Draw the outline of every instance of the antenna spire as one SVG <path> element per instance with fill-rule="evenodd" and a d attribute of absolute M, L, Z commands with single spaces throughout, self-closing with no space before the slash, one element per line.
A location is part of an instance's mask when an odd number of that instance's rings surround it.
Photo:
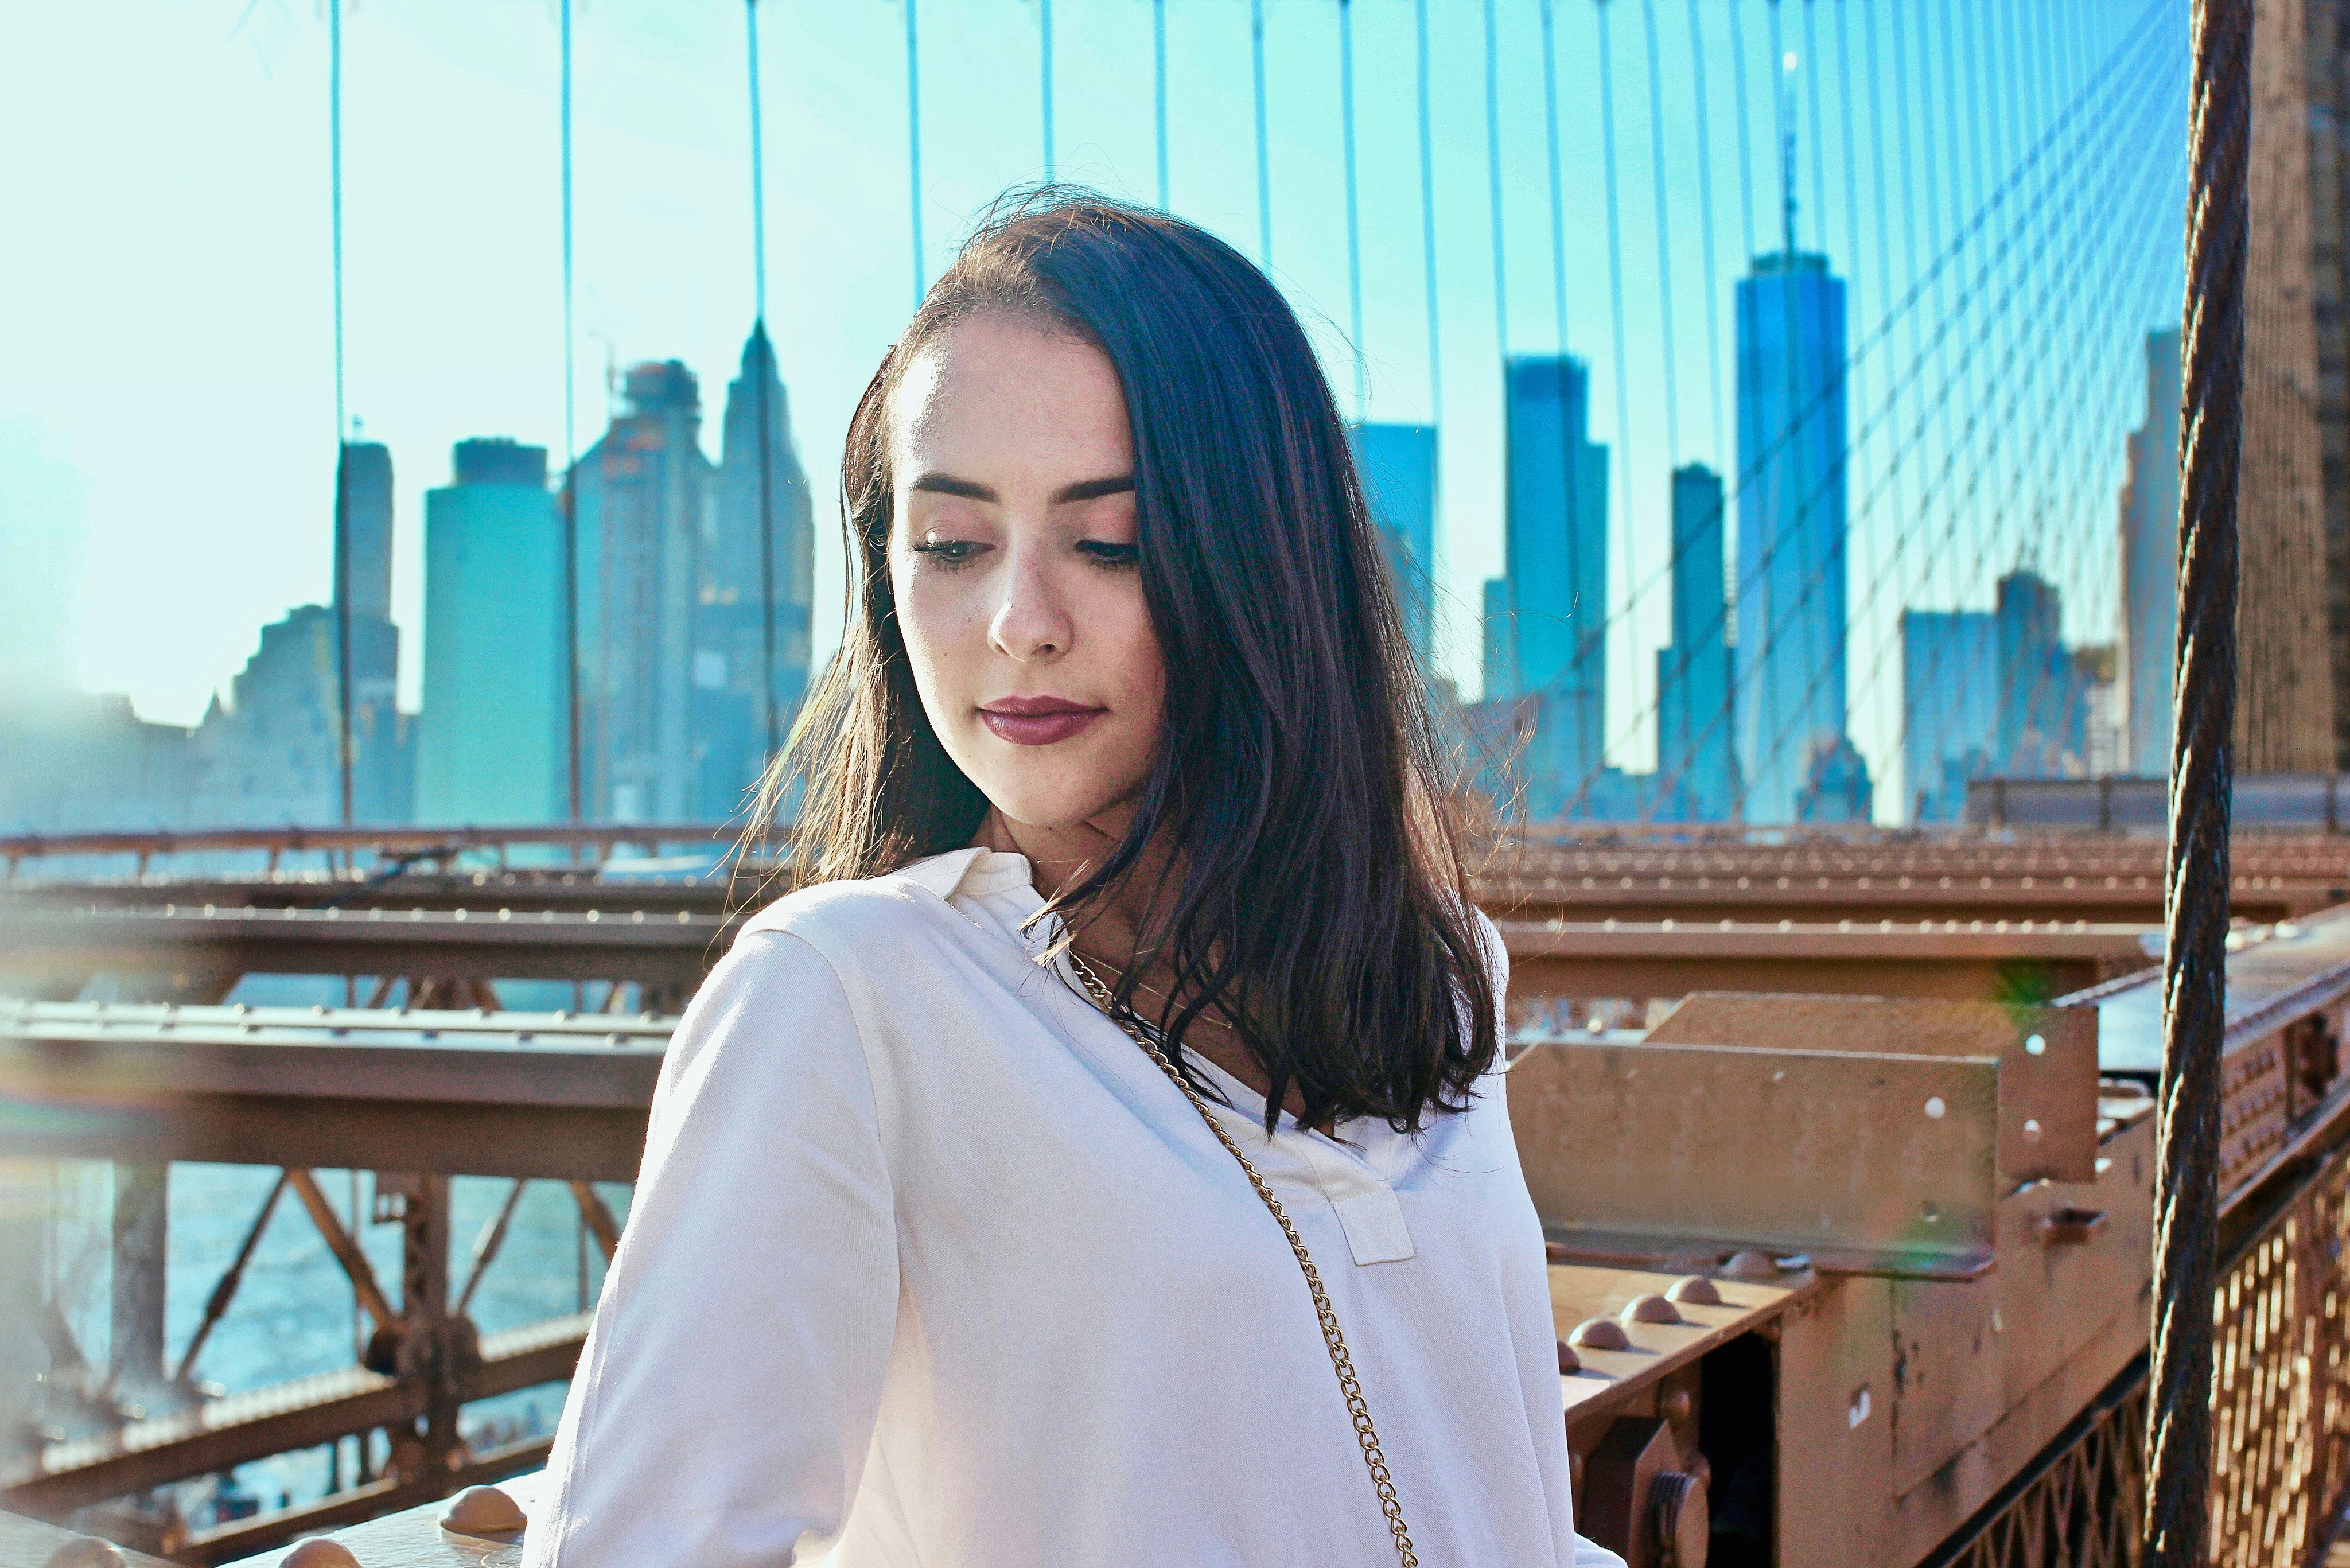
<path fill-rule="evenodd" d="M 1782 118 L 1783 149 L 1783 188 L 1785 253 L 1791 263 L 1796 252 L 1796 119 L 1794 107 L 1792 78 L 1799 64 L 1796 53 L 1789 51 L 1783 56 L 1782 94 L 1783 108 Z"/>

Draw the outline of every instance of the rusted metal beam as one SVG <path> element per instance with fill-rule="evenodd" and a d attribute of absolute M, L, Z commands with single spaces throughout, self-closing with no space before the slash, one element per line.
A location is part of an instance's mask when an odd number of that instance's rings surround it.
<path fill-rule="evenodd" d="M 31 1158 L 132 1158 L 603 1180 L 633 1180 L 671 1019 L 519 1014 L 488 1015 L 0 1003 L 0 1101 L 39 1109 L 12 1133 L 12 1147 Z"/>
<path fill-rule="evenodd" d="M 405 976 L 413 978 L 622 979 L 671 988 L 695 986 L 731 941 L 733 921 L 681 911 L 665 917 L 637 909 L 516 916 L 510 909 L 399 911 L 165 906 L 136 909 L 65 909 L 13 902 L 0 906 L 0 979 L 37 987 L 95 972 L 173 971 L 210 974 L 291 973 Z"/>
<path fill-rule="evenodd" d="M 395 1329 L 399 1318 L 382 1294 L 369 1260 L 337 1216 L 309 1169 L 289 1168 L 285 1175 L 353 1287 L 354 1293 L 380 1333 Z"/>
<path fill-rule="evenodd" d="M 1513 1001 L 1555 997 L 1676 998 L 1699 991 L 1743 991 L 2038 1002 L 2154 962 L 2140 928 L 2046 922 L 1846 922 L 1814 925 L 1604 921 L 1531 923 L 1500 922 L 1511 958 L 1510 989 Z"/>
<path fill-rule="evenodd" d="M 1528 1188 L 1549 1238 L 1588 1257 L 1660 1256 L 1700 1243 L 1809 1254 L 1825 1266 L 1933 1278 L 1970 1279 L 1989 1266 L 1996 1180 L 2000 1067 L 1994 1057 L 1941 1057 L 1725 1046 L 1566 1042 L 1533 1046 L 1510 1067 L 1511 1117 Z"/>
<path fill-rule="evenodd" d="M 616 1251 L 619 1235 L 619 1227 L 610 1210 L 590 1182 L 576 1179 L 567 1183 L 586 1225 L 596 1241 L 605 1262 L 608 1266 Z"/>
<path fill-rule="evenodd" d="M 384 1427 L 412 1422 L 425 1412 L 428 1393 L 421 1379 L 401 1379 L 352 1367 L 214 1399 L 189 1409 L 127 1424 L 118 1431 L 51 1444 L 0 1472 L 0 1505 L 37 1517 L 57 1518 L 93 1503 Z M 480 1358 L 457 1372 L 459 1398 L 468 1402 L 569 1377 L 576 1366 L 589 1319 L 584 1313 L 482 1337 Z"/>
<path fill-rule="evenodd" d="M 519 845 L 606 847 L 619 845 L 733 844 L 742 836 L 739 826 L 722 823 L 611 824 L 608 823 L 438 826 L 428 825 L 260 827 L 0 836 L 0 858 L 11 861 L 71 856 L 135 855 L 148 857 L 203 852 L 313 853 L 366 851 L 381 855 L 508 846 Z"/>

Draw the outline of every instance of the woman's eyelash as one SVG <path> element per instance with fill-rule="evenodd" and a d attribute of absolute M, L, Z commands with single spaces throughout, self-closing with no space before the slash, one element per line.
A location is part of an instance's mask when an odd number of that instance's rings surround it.
<path fill-rule="evenodd" d="M 961 540 L 925 540 L 915 543 L 911 547 L 915 552 L 934 557 L 942 564 L 951 566 L 963 564 L 978 552 L 979 546 L 975 542 Z"/>
<path fill-rule="evenodd" d="M 1111 567 L 1128 566 L 1137 564 L 1139 553 L 1138 545 L 1087 540 L 1081 543 L 1077 548 L 1094 557 L 1098 564 Z"/>

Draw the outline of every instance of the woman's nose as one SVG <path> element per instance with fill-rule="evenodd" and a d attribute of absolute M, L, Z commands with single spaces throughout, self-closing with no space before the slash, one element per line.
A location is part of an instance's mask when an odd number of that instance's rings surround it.
<path fill-rule="evenodd" d="M 989 641 L 1004 656 L 1023 662 L 1052 659 L 1066 652 L 1074 639 L 1074 627 L 1042 561 L 1026 552 L 1015 552 L 1003 582 L 1003 597 L 989 624 Z"/>

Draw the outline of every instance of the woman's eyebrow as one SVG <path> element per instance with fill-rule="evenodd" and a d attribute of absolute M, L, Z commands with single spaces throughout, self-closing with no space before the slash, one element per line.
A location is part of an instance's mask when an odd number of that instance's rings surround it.
<path fill-rule="evenodd" d="M 1094 499 L 1111 494 L 1131 492 L 1136 489 L 1136 482 L 1131 474 L 1105 477 L 1074 483 L 1056 491 L 1051 498 L 1055 504 L 1071 503 Z"/>
<path fill-rule="evenodd" d="M 923 473 L 913 480 L 910 486 L 913 491 L 932 493 L 971 499 L 992 504 L 999 502 L 1000 498 L 995 491 L 978 483 L 934 472 Z"/>

